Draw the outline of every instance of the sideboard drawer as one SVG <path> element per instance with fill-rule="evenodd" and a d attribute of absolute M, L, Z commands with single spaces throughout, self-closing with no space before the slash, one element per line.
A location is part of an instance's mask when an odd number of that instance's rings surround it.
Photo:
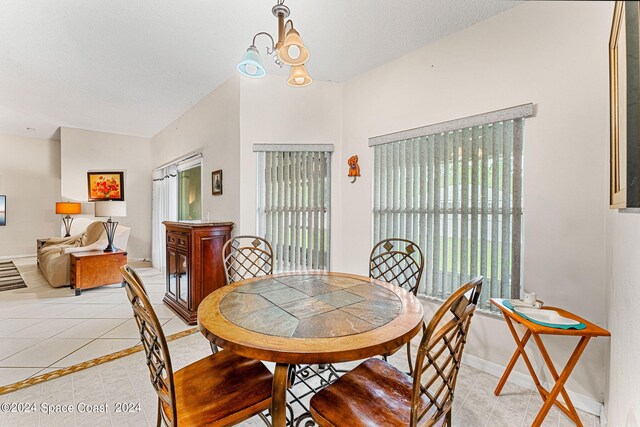
<path fill-rule="evenodd" d="M 184 234 L 178 233 L 167 233 L 167 245 L 173 246 L 187 250 L 189 247 L 189 236 Z"/>

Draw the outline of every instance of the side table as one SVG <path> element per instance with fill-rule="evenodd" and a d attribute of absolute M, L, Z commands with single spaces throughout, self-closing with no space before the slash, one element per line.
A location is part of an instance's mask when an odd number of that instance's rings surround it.
<path fill-rule="evenodd" d="M 516 343 L 516 349 L 507 367 L 494 392 L 495 396 L 499 395 L 519 357 L 522 357 L 540 395 L 543 401 L 543 405 L 533 423 L 533 427 L 540 427 L 551 408 L 554 404 L 571 419 L 578 427 L 582 427 L 582 423 L 574 407 L 564 386 L 567 380 L 591 338 L 611 336 L 608 331 L 574 314 L 559 308 L 549 307 L 544 307 L 543 310 L 555 310 L 562 316 L 583 323 L 586 327 L 580 330 L 572 329 L 559 329 L 541 325 L 530 321 L 519 315 L 503 305 L 503 299 L 491 298 L 491 303 L 499 308 L 510 331 Z M 541 335 L 571 336 L 581 338 L 562 371 L 559 374 L 542 341 Z M 545 389 L 541 384 L 533 366 L 525 350 L 526 344 L 532 336 L 555 382 L 551 390 Z M 527 328 L 521 339 L 514 326 L 514 322 Z M 558 400 L 559 394 L 564 398 L 564 404 Z"/>
<path fill-rule="evenodd" d="M 70 280 L 71 288 L 75 290 L 75 296 L 81 295 L 83 289 L 89 289 L 106 285 L 121 283 L 123 279 L 119 269 L 127 263 L 127 252 L 119 250 L 114 252 L 92 251 L 73 253 L 70 254 Z"/>

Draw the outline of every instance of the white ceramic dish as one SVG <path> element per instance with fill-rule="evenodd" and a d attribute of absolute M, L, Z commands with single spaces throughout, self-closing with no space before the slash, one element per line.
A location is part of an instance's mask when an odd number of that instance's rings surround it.
<path fill-rule="evenodd" d="M 537 300 L 536 305 L 528 304 L 521 300 L 517 299 L 510 299 L 508 300 L 514 308 L 526 307 L 527 308 L 534 308 L 538 309 L 542 307 L 544 303 L 542 302 L 544 301 Z"/>
<path fill-rule="evenodd" d="M 524 307 L 515 307 L 514 310 L 518 313 L 523 315 L 533 320 L 550 324 L 565 325 L 569 326 L 572 325 L 579 325 L 581 322 L 561 316 L 559 313 L 553 310 L 543 310 L 534 308 Z"/>

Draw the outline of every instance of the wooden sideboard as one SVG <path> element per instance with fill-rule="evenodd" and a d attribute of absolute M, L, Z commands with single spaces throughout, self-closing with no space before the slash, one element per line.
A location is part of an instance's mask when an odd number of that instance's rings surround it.
<path fill-rule="evenodd" d="M 166 292 L 163 302 L 189 324 L 195 324 L 197 319 L 197 310 L 201 301 L 213 291 L 226 284 L 226 280 L 222 250 L 225 243 L 230 239 L 233 222 L 216 223 L 202 222 L 173 222 L 165 221 L 166 233 Z"/>

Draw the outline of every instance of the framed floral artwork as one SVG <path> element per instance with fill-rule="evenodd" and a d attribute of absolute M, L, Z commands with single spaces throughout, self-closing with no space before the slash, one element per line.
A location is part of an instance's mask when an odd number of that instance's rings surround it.
<path fill-rule="evenodd" d="M 124 172 L 87 172 L 88 186 L 88 201 L 94 201 L 109 200 L 124 201 Z"/>
<path fill-rule="evenodd" d="M 223 193 L 222 174 L 222 170 L 212 171 L 212 195 L 222 195 Z"/>

